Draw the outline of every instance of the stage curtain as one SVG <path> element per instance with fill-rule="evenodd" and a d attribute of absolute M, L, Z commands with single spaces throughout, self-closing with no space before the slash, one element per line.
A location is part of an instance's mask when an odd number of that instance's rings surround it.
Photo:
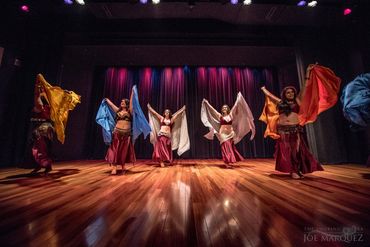
<path fill-rule="evenodd" d="M 232 107 L 239 91 L 243 94 L 254 115 L 256 128 L 256 136 L 254 140 L 249 142 L 249 135 L 236 146 L 244 157 L 273 157 L 274 142 L 263 137 L 264 124 L 258 118 L 264 103 L 264 96 L 259 87 L 264 85 L 274 91 L 278 90 L 279 86 L 277 82 L 274 69 L 270 68 L 224 67 L 154 67 L 148 68 L 132 67 L 122 68 L 114 67 L 103 69 L 97 77 L 102 78 L 94 82 L 95 91 L 92 105 L 97 106 L 96 102 L 100 102 L 105 97 L 110 98 L 117 106 L 123 98 L 129 98 L 131 88 L 135 83 L 138 87 L 139 99 L 143 112 L 147 115 L 147 103 L 150 103 L 155 110 L 161 113 L 168 107 L 173 113 L 186 104 L 187 108 L 188 124 L 191 145 L 191 149 L 183 155 L 183 158 L 221 158 L 220 146 L 217 140 L 210 141 L 202 137 L 208 131 L 200 121 L 200 110 L 202 98 L 206 98 L 218 111 L 224 103 Z M 106 149 L 99 127 L 91 119 L 92 123 L 88 143 L 87 153 L 90 158 L 102 158 Z M 141 137 L 135 142 L 135 149 L 138 158 L 150 158 L 153 150 L 149 140 L 145 140 Z"/>

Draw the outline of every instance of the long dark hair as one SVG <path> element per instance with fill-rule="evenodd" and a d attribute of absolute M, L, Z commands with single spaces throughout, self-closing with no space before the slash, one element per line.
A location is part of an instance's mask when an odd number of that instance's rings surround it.
<path fill-rule="evenodd" d="M 125 98 L 123 99 L 121 99 L 125 102 L 126 106 L 126 110 L 130 109 L 129 108 L 129 106 L 130 102 L 129 99 Z M 118 110 L 119 113 L 121 110 L 123 110 L 123 107 L 121 107 L 121 104 Z"/>
<path fill-rule="evenodd" d="M 165 112 L 168 111 L 169 111 L 169 119 L 173 118 L 172 117 L 172 111 L 168 109 L 165 109 L 163 113 L 163 117 L 165 117 Z"/>
<path fill-rule="evenodd" d="M 230 108 L 228 105 L 224 104 L 221 108 L 221 115 L 223 115 L 222 109 L 225 105 L 228 109 L 227 112 L 227 114 L 230 114 L 231 109 Z"/>
<path fill-rule="evenodd" d="M 284 88 L 283 89 L 281 93 L 281 100 L 284 102 L 288 101 L 287 100 L 286 95 L 285 95 L 287 90 L 291 89 L 292 91 L 293 89 L 294 95 L 294 101 L 296 101 L 297 93 L 297 91 L 295 87 L 291 86 L 288 86 Z"/>
<path fill-rule="evenodd" d="M 296 91 L 295 87 L 291 86 L 288 86 L 284 88 L 281 93 L 281 102 L 279 102 L 278 107 L 280 113 L 284 113 L 286 116 L 290 116 L 289 115 L 292 111 L 291 105 L 288 101 L 285 94 L 286 94 L 286 91 L 290 89 L 293 90 L 294 94 L 294 100 L 293 98 L 294 104 L 297 104 L 296 99 L 297 95 L 297 91 Z"/>

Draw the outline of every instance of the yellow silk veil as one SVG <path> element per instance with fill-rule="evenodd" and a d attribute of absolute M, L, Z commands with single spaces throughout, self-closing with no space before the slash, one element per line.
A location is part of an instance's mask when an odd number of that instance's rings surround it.
<path fill-rule="evenodd" d="M 65 130 L 67 123 L 69 111 L 73 110 L 78 103 L 81 103 L 81 97 L 72 91 L 66 91 L 59 87 L 50 85 L 41 74 L 38 74 L 36 80 L 36 86 L 41 86 L 44 90 L 46 94 L 48 102 L 50 106 L 50 117 L 54 124 L 55 131 L 58 139 L 63 144 L 65 140 Z"/>

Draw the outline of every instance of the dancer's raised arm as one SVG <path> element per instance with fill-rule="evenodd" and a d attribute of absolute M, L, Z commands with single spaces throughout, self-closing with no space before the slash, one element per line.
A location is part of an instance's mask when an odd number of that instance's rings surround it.
<path fill-rule="evenodd" d="M 202 103 L 204 103 L 210 111 L 211 115 L 216 118 L 219 119 L 221 117 L 221 113 L 218 112 L 208 101 L 209 100 L 203 99 Z"/>
<path fill-rule="evenodd" d="M 316 64 L 311 64 L 307 67 L 305 76 L 304 83 L 301 88 L 299 93 L 296 98 L 296 101 L 298 105 L 301 105 L 302 100 L 306 89 L 307 81 L 310 80 L 311 74 L 312 69 L 319 63 L 314 63 Z"/>
<path fill-rule="evenodd" d="M 106 98 L 105 99 L 109 106 L 113 111 L 117 113 L 119 109 L 110 99 Z"/>
<path fill-rule="evenodd" d="M 133 114 L 133 103 L 134 91 L 134 87 L 136 86 L 134 86 L 131 91 L 131 93 L 129 103 L 129 110 L 130 114 Z"/>
<path fill-rule="evenodd" d="M 181 114 L 186 110 L 186 106 L 185 105 L 172 116 L 171 123 L 174 123 L 180 114 Z"/>
<path fill-rule="evenodd" d="M 150 111 L 160 122 L 163 117 L 153 109 L 149 103 L 147 105 L 149 111 Z"/>
<path fill-rule="evenodd" d="M 254 118 L 249 106 L 240 91 L 237 96 L 237 98 L 230 112 L 230 114 L 233 120 L 233 124 L 232 125 L 234 129 L 235 134 L 234 138 L 234 142 L 235 144 L 239 142 L 243 137 L 251 131 L 252 131 L 251 140 L 254 138 L 255 132 Z"/>
<path fill-rule="evenodd" d="M 266 96 L 270 98 L 270 100 L 271 100 L 276 104 L 280 102 L 281 100 L 281 99 L 272 94 L 272 93 L 265 88 L 265 86 L 264 86 L 262 87 L 261 88 L 261 89 Z"/>

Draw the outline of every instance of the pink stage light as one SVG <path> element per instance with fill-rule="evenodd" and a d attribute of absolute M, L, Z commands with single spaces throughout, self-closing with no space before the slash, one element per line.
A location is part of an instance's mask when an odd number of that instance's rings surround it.
<path fill-rule="evenodd" d="M 25 12 L 29 12 L 29 7 L 26 5 L 22 5 L 21 8 L 21 10 Z"/>
<path fill-rule="evenodd" d="M 346 8 L 346 10 L 345 8 L 343 13 L 345 16 L 351 14 L 352 10 L 350 8 Z"/>

